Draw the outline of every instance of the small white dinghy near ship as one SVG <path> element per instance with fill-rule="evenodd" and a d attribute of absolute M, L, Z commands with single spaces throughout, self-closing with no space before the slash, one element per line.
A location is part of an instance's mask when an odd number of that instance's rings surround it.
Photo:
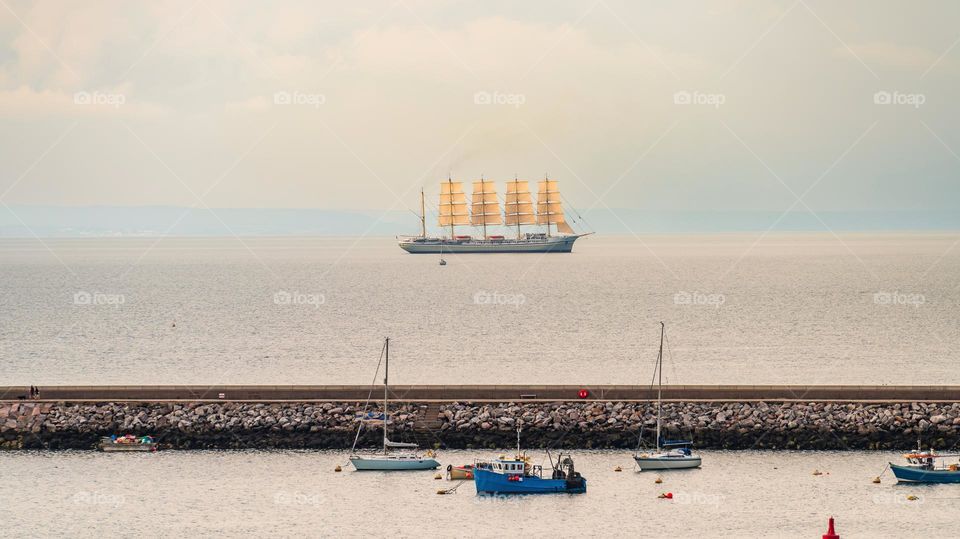
<path fill-rule="evenodd" d="M 383 423 L 383 443 L 381 452 L 373 455 L 361 455 L 354 452 L 356 445 L 356 439 L 349 460 L 357 471 L 385 471 L 422 470 L 437 469 L 441 464 L 433 458 L 432 450 L 423 455 L 417 453 L 418 445 L 413 443 L 395 442 L 388 439 L 388 426 L 390 419 L 388 407 L 389 338 L 385 338 L 383 352 L 385 360 L 384 393 L 383 413 L 375 416 L 368 416 L 361 419 L 357 434 L 357 441 L 364 423 Z"/>
<path fill-rule="evenodd" d="M 660 345 L 655 369 L 658 380 L 657 415 L 656 432 L 656 446 L 654 451 L 634 454 L 634 460 L 641 471 L 687 469 L 700 467 L 702 462 L 700 456 L 693 453 L 691 447 L 693 442 L 678 440 L 662 440 L 661 433 L 662 385 L 662 369 L 664 330 L 664 325 L 661 321 L 661 330 Z"/>

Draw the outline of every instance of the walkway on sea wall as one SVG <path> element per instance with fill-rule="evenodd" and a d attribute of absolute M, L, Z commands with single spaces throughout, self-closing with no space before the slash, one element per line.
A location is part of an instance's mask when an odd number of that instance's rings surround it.
<path fill-rule="evenodd" d="M 173 400 L 208 401 L 364 401 L 371 393 L 371 386 L 345 385 L 265 385 L 261 386 L 207 385 L 183 386 L 159 385 L 155 386 L 40 386 L 40 399 L 47 401 L 168 401 Z M 934 401 L 960 401 L 960 386 L 778 385 L 671 385 L 663 387 L 663 399 L 677 401 L 865 401 L 888 402 Z M 444 401 L 491 401 L 496 402 L 529 401 L 627 401 L 656 399 L 656 389 L 649 386 L 619 385 L 398 385 L 390 387 L 391 399 L 409 402 Z M 0 386 L 0 400 L 21 400 L 29 398 L 29 386 Z M 382 398 L 382 386 L 375 386 L 371 396 L 374 400 Z"/>

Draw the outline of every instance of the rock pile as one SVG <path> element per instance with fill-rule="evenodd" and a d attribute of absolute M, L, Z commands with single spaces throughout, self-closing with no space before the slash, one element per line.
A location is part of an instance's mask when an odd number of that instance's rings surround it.
<path fill-rule="evenodd" d="M 93 448 L 100 436 L 129 433 L 154 435 L 162 445 L 180 448 L 319 448 L 342 449 L 351 447 L 364 405 L 356 402 L 248 403 L 241 402 L 155 403 L 110 403 L 0 402 L 0 448 Z M 882 404 L 819 402 L 665 402 L 662 422 L 665 437 L 690 437 L 702 449 L 903 449 L 915 446 L 917 438 L 944 449 L 960 442 L 960 403 L 892 403 Z M 392 405 L 391 438 L 418 441 L 422 447 L 479 448 L 511 447 L 515 444 L 517 427 L 522 425 L 524 445 L 531 448 L 550 446 L 582 448 L 635 448 L 640 432 L 651 443 L 656 420 L 655 409 L 650 403 L 583 401 L 577 402 L 476 403 L 458 402 L 435 405 L 411 403 Z M 360 446 L 376 447 L 382 435 L 378 425 L 362 430 Z"/>

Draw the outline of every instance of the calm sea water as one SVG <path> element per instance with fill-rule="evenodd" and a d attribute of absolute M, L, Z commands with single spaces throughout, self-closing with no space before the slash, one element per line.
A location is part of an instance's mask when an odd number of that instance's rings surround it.
<path fill-rule="evenodd" d="M 664 373 L 672 383 L 955 383 L 960 335 L 960 252 L 957 235 L 770 235 L 761 239 L 756 235 L 589 237 L 579 241 L 572 255 L 450 255 L 442 268 L 435 256 L 406 254 L 389 238 L 103 239 L 0 240 L 0 384 L 132 383 L 369 383 L 384 336 L 392 336 L 392 379 L 397 383 L 648 383 L 658 343 L 658 320 L 666 321 L 669 350 Z"/>
<path fill-rule="evenodd" d="M 858 452 L 830 453 L 784 452 L 708 452 L 703 469 L 666 473 L 658 486 L 654 474 L 633 472 L 629 452 L 576 452 L 577 468 L 589 479 L 586 495 L 478 498 L 471 481 L 463 484 L 453 495 L 437 496 L 436 491 L 457 484 L 433 479 L 434 472 L 389 473 L 349 471 L 344 453 L 283 451 L 279 452 L 170 452 L 116 455 L 75 452 L 0 452 L 0 469 L 4 469 L 4 487 L 0 492 L 3 520 L 0 536 L 141 537 L 253 536 L 286 537 L 320 536 L 461 537 L 777 537 L 816 538 L 825 532 L 827 518 L 834 514 L 842 538 L 956 538 L 957 487 L 896 485 L 887 471 L 880 485 L 871 482 L 897 454 Z M 481 455 L 454 450 L 440 454 L 442 464 L 470 462 Z M 673 501 L 656 498 L 662 492 L 673 492 Z M 344 465 L 344 473 L 334 473 L 336 464 Z M 815 468 L 825 475 L 813 476 Z"/>

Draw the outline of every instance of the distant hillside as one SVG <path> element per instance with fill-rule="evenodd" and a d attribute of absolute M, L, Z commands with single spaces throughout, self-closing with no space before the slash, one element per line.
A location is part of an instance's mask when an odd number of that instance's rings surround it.
<path fill-rule="evenodd" d="M 370 235 L 387 236 L 419 233 L 419 219 L 408 211 L 340 211 L 317 209 L 246 209 L 224 208 L 211 210 L 161 206 L 135 207 L 92 206 L 88 207 L 12 206 L 9 210 L 0 206 L 0 237 L 33 237 L 138 236 L 318 235 L 323 236 Z M 883 211 L 843 212 L 794 212 L 784 216 L 779 212 L 736 211 L 714 212 L 686 212 L 596 209 L 584 212 L 582 221 L 574 211 L 568 214 L 577 230 L 591 230 L 604 234 L 685 233 L 772 231 L 930 231 L 960 230 L 960 212 Z M 428 216 L 428 225 L 435 219 Z"/>

